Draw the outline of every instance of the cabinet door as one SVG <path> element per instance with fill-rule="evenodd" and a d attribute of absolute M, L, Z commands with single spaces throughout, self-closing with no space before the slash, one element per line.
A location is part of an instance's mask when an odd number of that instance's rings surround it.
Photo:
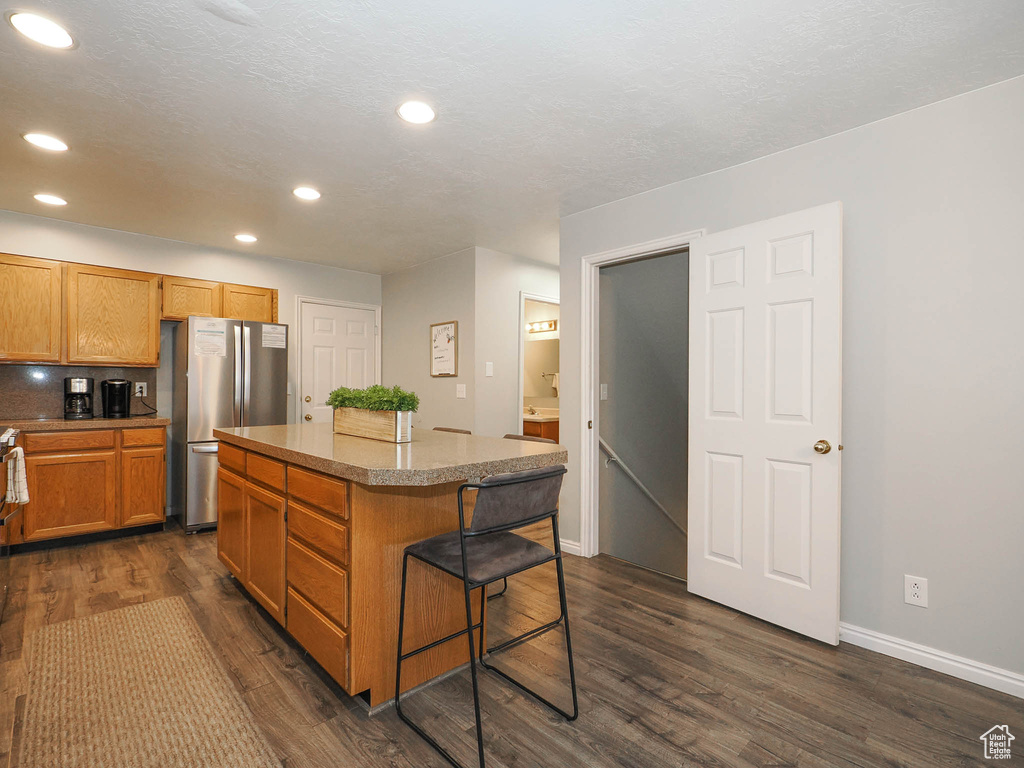
<path fill-rule="evenodd" d="M 182 320 L 190 316 L 205 316 L 220 317 L 222 310 L 222 287 L 221 283 L 173 276 L 164 276 L 162 292 L 162 315 L 164 319 Z"/>
<path fill-rule="evenodd" d="M 231 284 L 223 284 L 223 309 L 224 317 L 246 321 L 265 322 L 276 322 L 276 293 L 273 289 Z"/>
<path fill-rule="evenodd" d="M 159 362 L 160 310 L 159 275 L 74 264 L 67 267 L 68 335 L 68 362 L 72 364 L 157 366 Z"/>
<path fill-rule="evenodd" d="M 239 476 L 219 467 L 217 478 L 217 500 L 218 510 L 217 537 L 218 557 L 236 578 L 244 582 L 245 578 L 245 482 Z"/>
<path fill-rule="evenodd" d="M 148 448 L 130 448 L 121 450 L 121 526 L 130 526 L 163 522 L 165 518 L 165 455 L 164 448 L 146 447 Z"/>
<path fill-rule="evenodd" d="M 541 432 L 540 436 L 544 438 L 553 440 L 557 443 L 559 439 L 559 421 L 549 421 L 547 422 L 541 422 Z"/>
<path fill-rule="evenodd" d="M 541 437 L 542 433 L 541 422 L 523 421 L 523 435 L 526 436 Z"/>
<path fill-rule="evenodd" d="M 61 262 L 0 254 L 0 318 L 0 361 L 31 362 L 60 362 L 61 319 Z"/>
<path fill-rule="evenodd" d="M 25 456 L 30 503 L 23 508 L 24 539 L 30 541 L 115 529 L 117 525 L 116 453 L 112 450 L 76 453 Z"/>
<path fill-rule="evenodd" d="M 285 587 L 285 548 L 286 534 L 284 498 L 250 484 L 246 483 L 246 573 L 244 582 L 247 589 L 279 622 L 284 623 Z"/>

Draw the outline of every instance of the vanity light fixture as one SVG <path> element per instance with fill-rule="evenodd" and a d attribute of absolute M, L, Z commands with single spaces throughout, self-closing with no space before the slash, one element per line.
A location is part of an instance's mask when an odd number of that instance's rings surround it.
<path fill-rule="evenodd" d="M 47 205 L 62 206 L 67 205 L 67 201 L 60 197 L 50 194 L 40 193 L 34 195 L 34 199 L 42 203 L 49 204 Z"/>
<path fill-rule="evenodd" d="M 8 12 L 7 18 L 10 25 L 17 31 L 29 39 L 48 47 L 60 49 L 68 49 L 74 46 L 75 42 L 71 35 L 60 25 L 44 17 L 33 13 L 23 12 Z"/>
<path fill-rule="evenodd" d="M 300 199 L 307 201 L 313 201 L 319 199 L 322 195 L 315 189 L 308 186 L 301 186 L 293 189 L 293 194 Z"/>
<path fill-rule="evenodd" d="M 244 243 L 249 244 L 257 242 L 257 237 L 251 234 L 244 233 L 240 233 L 235 235 L 235 239 L 240 242 Z"/>
<path fill-rule="evenodd" d="M 47 150 L 57 152 L 68 151 L 68 145 L 61 140 L 53 136 L 41 133 L 31 132 L 22 135 L 24 139 L 35 146 Z"/>
<path fill-rule="evenodd" d="M 557 330 L 557 320 L 547 320 L 528 323 L 526 325 L 526 330 L 530 333 L 552 332 Z"/>
<path fill-rule="evenodd" d="M 401 119 L 413 124 L 425 124 L 431 122 L 436 119 L 436 112 L 432 107 L 424 102 L 412 100 L 402 103 L 397 109 L 397 113 Z"/>

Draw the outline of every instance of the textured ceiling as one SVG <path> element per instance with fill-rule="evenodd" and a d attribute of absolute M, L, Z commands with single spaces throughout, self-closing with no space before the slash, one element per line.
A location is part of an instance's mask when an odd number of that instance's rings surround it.
<path fill-rule="evenodd" d="M 1024 10 L 1019 0 L 585 0 L 432 0 L 163 0 L 8 0 L 8 7 L 38 11 L 63 22 L 80 42 L 72 51 L 52 51 L 27 42 L 6 25 L 0 26 L 0 208 L 234 249 L 233 233 L 250 230 L 260 237 L 252 252 L 383 273 L 474 245 L 556 262 L 558 216 L 750 159 L 1024 73 Z M 409 126 L 395 118 L 395 106 L 410 96 L 434 103 L 440 119 L 428 126 Z M 40 152 L 18 137 L 30 130 L 53 132 L 73 147 L 64 156 Z M 289 190 L 303 182 L 321 189 L 324 198 L 312 205 L 297 201 Z M 31 199 L 40 190 L 67 197 L 67 208 L 51 209 Z"/>

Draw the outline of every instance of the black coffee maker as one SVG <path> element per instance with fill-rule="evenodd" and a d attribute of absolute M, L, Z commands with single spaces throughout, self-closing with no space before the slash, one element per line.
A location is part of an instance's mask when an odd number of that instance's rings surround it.
<path fill-rule="evenodd" d="M 132 382 L 122 379 L 114 379 L 101 381 L 101 391 L 103 407 L 103 417 L 112 419 L 121 418 L 128 418 L 130 414 L 130 405 L 132 393 Z"/>
<path fill-rule="evenodd" d="M 68 420 L 93 419 L 94 379 L 86 377 L 66 377 L 64 381 L 64 418 Z"/>

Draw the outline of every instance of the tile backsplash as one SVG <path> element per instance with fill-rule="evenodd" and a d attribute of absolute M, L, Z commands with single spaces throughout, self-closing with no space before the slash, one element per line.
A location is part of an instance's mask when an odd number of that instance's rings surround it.
<path fill-rule="evenodd" d="M 144 414 L 149 412 L 146 406 L 156 409 L 157 368 L 129 368 L 7 364 L 0 364 L 0 420 L 19 420 L 63 417 L 63 383 L 65 377 L 92 377 L 95 383 L 94 398 L 94 416 L 102 416 L 100 382 L 107 379 L 127 379 L 131 382 L 147 382 L 147 398 L 132 397 L 131 414 Z"/>

